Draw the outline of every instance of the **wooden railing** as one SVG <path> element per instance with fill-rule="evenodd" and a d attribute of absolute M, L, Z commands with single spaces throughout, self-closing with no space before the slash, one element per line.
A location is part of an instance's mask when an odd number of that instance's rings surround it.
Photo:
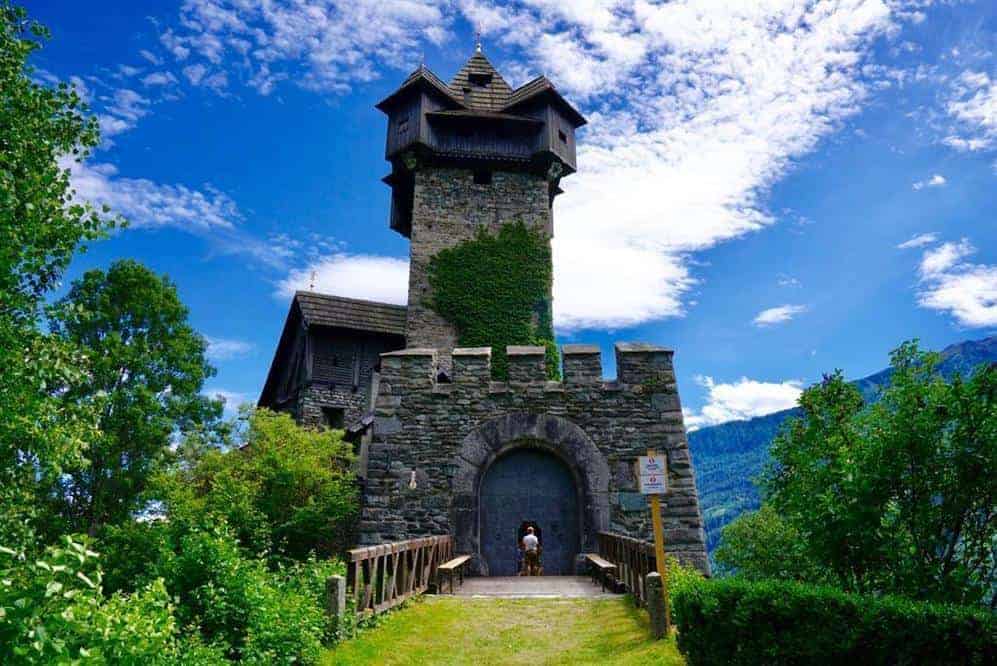
<path fill-rule="evenodd" d="M 597 539 L 599 555 L 617 566 L 618 578 L 632 595 L 635 602 L 640 606 L 646 605 L 646 594 L 644 582 L 648 573 L 656 570 L 656 560 L 653 543 L 643 541 L 630 537 L 608 532 L 598 532 Z"/>
<path fill-rule="evenodd" d="M 437 567 L 453 557 L 453 538 L 448 535 L 426 537 L 397 542 L 359 548 L 348 551 L 347 591 L 355 599 L 356 614 L 381 613 L 427 590 L 430 584 L 436 582 Z"/>

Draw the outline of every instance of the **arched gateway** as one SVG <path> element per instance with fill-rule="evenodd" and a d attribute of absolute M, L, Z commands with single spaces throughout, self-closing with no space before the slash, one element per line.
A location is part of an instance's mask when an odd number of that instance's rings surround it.
<path fill-rule="evenodd" d="M 595 549 L 595 535 L 608 527 L 609 507 L 609 468 L 603 455 L 581 428 L 563 417 L 545 414 L 512 413 L 488 420 L 471 431 L 462 442 L 454 477 L 455 535 L 457 550 L 474 555 L 477 572 L 487 575 L 513 575 L 516 571 L 516 543 L 518 527 L 524 522 L 537 522 L 544 536 L 544 566 L 546 574 L 572 574 L 578 553 Z"/>
<path fill-rule="evenodd" d="M 360 458 L 365 475 L 363 515 L 359 527 L 362 544 L 376 544 L 432 534 L 452 534 L 456 553 L 471 555 L 476 573 L 508 572 L 508 557 L 515 557 L 516 528 L 528 520 L 537 523 L 548 546 L 559 529 L 566 553 L 557 553 L 557 573 L 571 573 L 571 560 L 579 553 L 597 550 L 597 533 L 606 530 L 647 540 L 651 532 L 647 501 L 637 490 L 635 459 L 651 448 L 664 452 L 668 462 L 668 491 L 661 501 L 667 552 L 707 573 L 709 568 L 691 461 L 688 451 L 670 351 L 649 345 L 617 344 L 616 353 L 617 380 L 603 380 L 598 348 L 583 345 L 563 346 L 563 382 L 546 379 L 544 347 L 507 347 L 509 382 L 491 380 L 491 348 L 451 349 L 452 371 L 448 381 L 440 381 L 437 349 L 407 349 L 381 355 L 381 373 L 370 440 Z M 551 502 L 566 502 L 568 513 L 547 517 L 532 515 Z M 577 510 L 577 538 L 562 523 L 570 518 L 572 508 Z M 523 479 L 537 490 L 501 486 L 503 477 L 511 484 Z"/>

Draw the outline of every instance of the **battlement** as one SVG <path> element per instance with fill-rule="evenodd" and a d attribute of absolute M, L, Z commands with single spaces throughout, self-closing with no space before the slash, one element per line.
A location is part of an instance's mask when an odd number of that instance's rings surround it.
<path fill-rule="evenodd" d="M 617 379 L 603 380 L 600 348 L 596 345 L 578 344 L 563 345 L 561 349 L 563 360 L 563 382 L 548 381 L 545 364 L 546 350 L 540 346 L 508 346 L 506 350 L 509 370 L 508 387 L 539 384 L 550 390 L 568 387 L 602 385 L 614 388 L 639 387 L 650 392 L 674 390 L 673 350 L 641 343 L 617 343 L 615 347 Z M 437 349 L 423 348 L 403 349 L 381 355 L 381 382 L 394 390 L 423 390 L 446 386 L 468 387 L 474 385 L 497 389 L 502 383 L 491 381 L 491 347 L 457 348 L 452 350 L 452 372 L 448 382 L 441 384 L 438 379 L 440 354 Z"/>

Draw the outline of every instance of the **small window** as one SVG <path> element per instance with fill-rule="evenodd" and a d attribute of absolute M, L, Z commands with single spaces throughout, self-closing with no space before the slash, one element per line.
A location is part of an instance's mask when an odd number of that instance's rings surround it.
<path fill-rule="evenodd" d="M 567 137 L 565 132 L 561 130 L 558 130 L 558 136 L 561 142 L 566 144 L 567 142 Z"/>
<path fill-rule="evenodd" d="M 344 425 L 345 410 L 343 408 L 331 407 L 322 407 L 323 424 L 327 427 L 333 429 L 343 429 Z"/>
<path fill-rule="evenodd" d="M 469 73 L 468 78 L 469 81 L 472 85 L 481 87 L 486 86 L 492 81 L 492 75 L 489 73 Z"/>
<path fill-rule="evenodd" d="M 492 172 L 485 170 L 476 170 L 473 176 L 475 184 L 482 185 L 490 185 L 492 182 Z"/>
<path fill-rule="evenodd" d="M 408 119 L 406 118 L 398 122 L 397 131 L 399 134 L 403 134 L 407 132 L 408 126 Z"/>

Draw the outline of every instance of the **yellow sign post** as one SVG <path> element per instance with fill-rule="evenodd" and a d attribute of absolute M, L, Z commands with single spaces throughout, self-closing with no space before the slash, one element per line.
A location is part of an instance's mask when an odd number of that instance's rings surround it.
<path fill-rule="evenodd" d="M 668 589 L 668 576 L 665 555 L 664 540 L 660 506 L 660 495 L 666 492 L 665 482 L 667 478 L 667 465 L 665 456 L 659 456 L 655 450 L 649 449 L 646 457 L 640 457 L 638 461 L 638 471 L 641 493 L 650 495 L 650 503 L 655 550 L 655 556 L 657 572 L 661 576 L 664 601 L 665 625 L 666 637 L 671 630 L 670 611 L 670 603 Z"/>

